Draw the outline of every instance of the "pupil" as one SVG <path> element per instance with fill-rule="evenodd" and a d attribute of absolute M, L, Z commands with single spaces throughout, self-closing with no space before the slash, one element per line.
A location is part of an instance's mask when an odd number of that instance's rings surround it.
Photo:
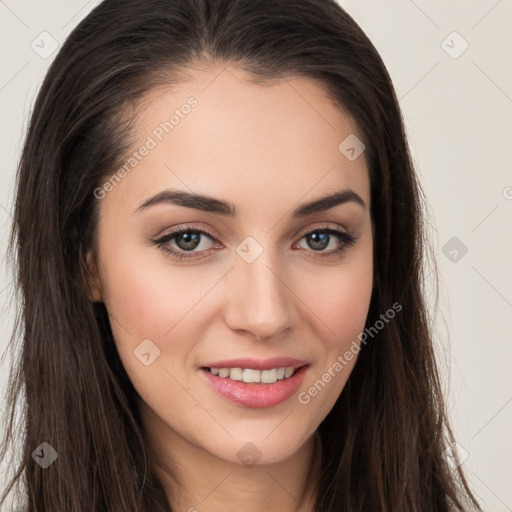
<path fill-rule="evenodd" d="M 179 235 L 178 239 L 177 243 L 181 249 L 188 250 L 194 249 L 198 245 L 199 241 L 199 237 L 198 234 L 194 233 L 183 233 Z M 184 241 L 184 247 L 182 243 L 178 243 L 178 241 Z"/>
<path fill-rule="evenodd" d="M 309 235 L 310 239 L 312 248 L 317 249 L 324 249 L 328 244 L 329 239 L 329 235 L 325 233 L 311 233 L 313 234 Z"/>

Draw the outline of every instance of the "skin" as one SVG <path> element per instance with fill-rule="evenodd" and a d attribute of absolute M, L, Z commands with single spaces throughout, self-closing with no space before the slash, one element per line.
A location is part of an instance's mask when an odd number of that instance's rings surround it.
<path fill-rule="evenodd" d="M 96 252 L 88 254 L 92 278 L 90 300 L 105 302 L 121 360 L 141 399 L 141 409 L 148 442 L 182 484 L 178 486 L 165 470 L 156 467 L 174 511 L 312 511 L 314 496 L 308 471 L 314 466 L 314 434 L 340 394 L 355 363 L 356 356 L 305 406 L 295 396 L 271 408 L 247 408 L 230 402 L 210 388 L 198 371 L 208 361 L 241 357 L 262 358 L 288 355 L 311 363 L 300 391 L 307 391 L 337 359 L 347 351 L 364 328 L 372 291 L 372 232 L 369 176 L 364 155 L 350 162 L 337 148 L 350 133 L 362 138 L 353 120 L 327 98 L 323 85 L 309 79 L 290 77 L 267 86 L 249 84 L 240 68 L 220 64 L 194 70 L 187 81 L 166 90 L 151 91 L 138 112 L 134 152 L 162 121 L 194 95 L 199 104 L 101 200 Z M 158 204 L 136 213 L 138 205 L 167 188 L 202 194 L 231 202 L 238 214 L 232 218 L 172 204 Z M 150 241 L 182 226 L 213 230 L 217 239 L 201 236 L 201 244 L 192 251 L 202 256 L 188 260 L 173 259 Z M 366 202 L 365 208 L 352 201 L 323 212 L 292 220 L 291 211 L 301 204 L 346 188 L 353 190 Z M 356 243 L 340 254 L 314 259 L 316 254 L 329 252 L 343 244 L 333 234 L 320 250 L 303 235 L 325 225 L 342 229 L 358 236 Z M 147 367 L 133 353 L 144 339 L 151 339 L 161 354 Z M 250 235 L 264 250 L 250 265 L 235 250 Z M 236 454 L 249 442 L 256 446 L 262 456 L 254 466 L 244 465 Z M 167 244 L 182 253 L 187 246 L 176 238 Z"/>

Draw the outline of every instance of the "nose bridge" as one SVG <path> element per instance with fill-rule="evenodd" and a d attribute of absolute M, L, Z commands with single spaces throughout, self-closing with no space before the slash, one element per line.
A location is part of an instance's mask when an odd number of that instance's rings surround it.
<path fill-rule="evenodd" d="M 264 247 L 249 236 L 237 249 L 234 271 L 231 276 L 232 284 L 236 289 L 232 295 L 233 299 L 230 305 L 230 313 L 227 320 L 233 330 L 245 330 L 249 331 L 259 338 L 267 338 L 278 334 L 290 325 L 292 317 L 292 294 L 285 284 L 282 266 L 273 248 Z"/>

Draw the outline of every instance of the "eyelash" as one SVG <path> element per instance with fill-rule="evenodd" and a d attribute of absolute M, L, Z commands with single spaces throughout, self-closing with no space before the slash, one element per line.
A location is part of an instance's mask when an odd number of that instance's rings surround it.
<path fill-rule="evenodd" d="M 167 255 L 177 260 L 188 259 L 196 259 L 201 257 L 190 255 L 185 251 L 178 251 L 169 247 L 167 244 L 178 235 L 185 233 L 195 233 L 207 236 L 216 242 L 216 236 L 211 232 L 205 229 L 201 229 L 184 227 L 167 234 L 158 239 L 152 240 L 152 243 L 157 246 Z M 358 237 L 351 235 L 340 229 L 326 226 L 322 226 L 305 233 L 300 240 L 313 233 L 324 233 L 337 236 L 342 243 L 339 248 L 326 252 L 310 251 L 316 255 L 312 258 L 322 258 L 340 254 L 355 244 Z M 208 250 L 198 252 L 208 252 Z M 192 253 L 195 251 L 188 251 Z"/>

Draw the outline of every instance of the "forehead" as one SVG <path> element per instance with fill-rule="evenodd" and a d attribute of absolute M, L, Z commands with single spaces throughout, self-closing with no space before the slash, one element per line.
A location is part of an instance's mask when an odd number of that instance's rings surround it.
<path fill-rule="evenodd" d="M 235 66 L 223 64 L 189 71 L 187 80 L 171 87 L 155 89 L 145 96 L 136 113 L 133 152 L 138 153 L 143 146 L 151 147 L 139 155 L 134 169 L 118 188 L 130 196 L 132 204 L 138 198 L 159 192 L 164 188 L 178 188 L 215 197 L 228 197 L 240 210 L 254 198 L 269 206 L 279 200 L 296 202 L 306 195 L 311 197 L 340 188 L 352 188 L 368 202 L 369 183 L 364 155 L 351 162 L 339 150 L 340 143 L 350 136 L 362 137 L 353 119 L 330 99 L 324 84 L 305 77 L 291 76 L 266 83 L 251 83 L 249 75 Z"/>

